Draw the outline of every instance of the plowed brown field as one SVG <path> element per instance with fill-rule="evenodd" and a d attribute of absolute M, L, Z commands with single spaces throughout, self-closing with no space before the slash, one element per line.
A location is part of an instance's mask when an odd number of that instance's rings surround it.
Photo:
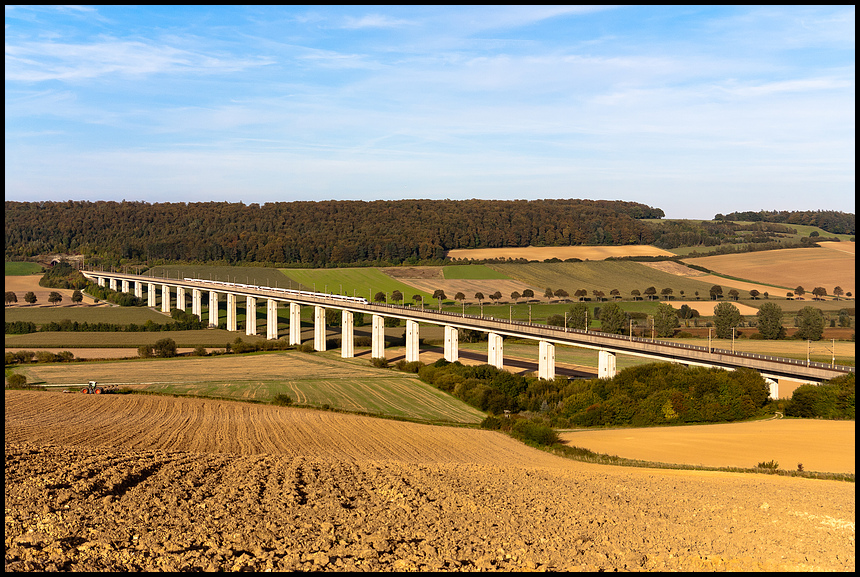
<path fill-rule="evenodd" d="M 200 399 L 7 391 L 5 397 L 5 570 L 399 570 L 566 570 L 570 569 L 707 570 L 854 569 L 854 485 L 842 482 L 736 474 L 629 469 L 585 464 L 561 459 L 522 445 L 499 433 L 376 420 L 364 417 Z"/>

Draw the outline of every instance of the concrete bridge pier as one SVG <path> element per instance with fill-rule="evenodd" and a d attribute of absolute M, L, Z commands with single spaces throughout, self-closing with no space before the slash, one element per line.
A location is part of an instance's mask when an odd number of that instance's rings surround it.
<path fill-rule="evenodd" d="M 372 315 L 372 349 L 371 354 L 372 358 L 385 358 L 384 323 L 384 318 L 379 315 Z"/>
<path fill-rule="evenodd" d="M 117 279 L 113 278 L 110 278 L 108 282 L 109 282 L 109 288 L 114 291 L 117 291 Z"/>
<path fill-rule="evenodd" d="M 185 287 L 176 287 L 176 308 L 182 311 L 186 311 L 185 291 Z"/>
<path fill-rule="evenodd" d="M 278 338 L 277 315 L 277 301 L 271 299 L 267 299 L 267 339 L 271 340 L 275 340 Z"/>
<path fill-rule="evenodd" d="M 406 361 L 410 362 L 419 361 L 419 329 L 417 321 L 407 320 L 406 323 Z"/>
<path fill-rule="evenodd" d="M 553 380 L 555 377 L 555 344 L 542 340 L 539 343 L 539 366 L 538 375 L 540 379 Z"/>
<path fill-rule="evenodd" d="M 192 314 L 196 315 L 201 322 L 203 320 L 202 315 L 202 305 L 201 290 L 193 287 L 192 292 Z"/>
<path fill-rule="evenodd" d="M 143 286 L 143 282 L 139 280 L 135 282 L 134 283 L 134 296 L 140 299 L 144 298 L 143 297 L 143 292 L 142 288 Z"/>
<path fill-rule="evenodd" d="M 289 345 L 301 345 L 301 322 L 300 318 L 301 312 L 301 306 L 297 303 L 290 303 L 290 308 L 289 339 Z"/>
<path fill-rule="evenodd" d="M 449 362 L 454 362 L 458 360 L 458 328 L 446 324 L 445 328 L 444 347 L 444 359 Z"/>
<path fill-rule="evenodd" d="M 171 309 L 170 304 L 170 287 L 166 284 L 162 284 L 161 287 L 162 300 L 161 307 L 161 311 L 165 313 L 169 313 Z"/>
<path fill-rule="evenodd" d="M 777 381 L 768 377 L 764 377 L 765 382 L 769 385 L 769 398 L 776 400 L 779 398 L 779 386 Z"/>
<path fill-rule="evenodd" d="M 499 369 L 503 369 L 503 339 L 501 335 L 491 332 L 489 333 L 488 356 L 488 364 L 489 364 Z"/>
<path fill-rule="evenodd" d="M 246 305 L 245 309 L 246 319 L 245 327 L 247 336 L 256 336 L 257 329 L 256 324 L 256 297 L 246 296 Z"/>
<path fill-rule="evenodd" d="M 157 303 L 156 287 L 154 283 L 148 283 L 148 294 L 147 307 L 155 307 Z"/>
<path fill-rule="evenodd" d="M 97 284 L 102 287 L 105 287 L 106 285 L 106 277 L 97 277 Z"/>
<path fill-rule="evenodd" d="M 354 315 L 352 311 L 342 310 L 342 318 L 341 322 L 342 330 L 341 355 L 342 358 L 350 358 L 354 357 Z"/>
<path fill-rule="evenodd" d="M 314 310 L 314 350 L 322 352 L 326 350 L 326 342 L 325 335 L 326 337 L 325 320 L 325 308 L 317 305 L 315 305 Z"/>
<path fill-rule="evenodd" d="M 120 292 L 126 293 L 130 293 L 131 291 L 130 285 L 130 281 L 123 279 L 122 282 L 122 291 Z"/>
<path fill-rule="evenodd" d="M 237 331 L 237 295 L 233 293 L 227 293 L 227 331 Z"/>
<path fill-rule="evenodd" d="M 209 306 L 208 308 L 209 326 L 217 328 L 218 324 L 218 293 L 215 291 L 209 290 Z"/>
<path fill-rule="evenodd" d="M 598 378 L 613 378 L 616 374 L 616 354 L 606 350 L 600 350 L 599 355 Z"/>

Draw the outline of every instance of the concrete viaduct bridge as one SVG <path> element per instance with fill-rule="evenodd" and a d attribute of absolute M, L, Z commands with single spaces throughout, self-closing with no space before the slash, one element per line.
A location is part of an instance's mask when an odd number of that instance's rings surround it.
<path fill-rule="evenodd" d="M 82 271 L 87 278 L 100 285 L 123 292 L 133 292 L 142 299 L 145 285 L 149 307 L 157 307 L 157 293 L 161 291 L 161 311 L 167 313 L 174 301 L 184 311 L 186 294 L 191 294 L 192 313 L 202 319 L 202 294 L 208 295 L 209 326 L 218 326 L 218 301 L 224 294 L 227 304 L 227 331 L 237 331 L 237 300 L 244 296 L 246 310 L 256 310 L 258 299 L 265 300 L 267 307 L 266 338 L 278 339 L 277 310 L 280 302 L 289 304 L 289 345 L 301 345 L 300 306 L 314 306 L 314 350 L 324 351 L 326 347 L 325 309 L 334 308 L 342 311 L 342 358 L 354 357 L 353 313 L 358 312 L 370 314 L 372 319 L 372 358 L 384 358 L 384 317 L 406 319 L 406 362 L 418 361 L 419 322 L 444 326 L 444 358 L 450 362 L 458 361 L 458 328 L 488 332 L 488 363 L 498 368 L 503 368 L 503 335 L 534 340 L 539 342 L 538 377 L 545 379 L 555 378 L 555 345 L 566 345 L 597 350 L 599 356 L 598 377 L 609 378 L 616 374 L 615 356 L 623 354 L 692 365 L 730 369 L 745 367 L 757 370 L 771 383 L 771 396 L 776 397 L 778 379 L 815 384 L 854 371 L 854 367 L 837 366 L 755 354 L 738 353 L 706 347 L 660 342 L 647 339 L 485 318 L 396 305 L 370 303 L 366 299 L 321 293 L 194 279 L 157 278 L 109 272 Z M 257 335 L 257 315 L 247 315 L 246 335 Z"/>

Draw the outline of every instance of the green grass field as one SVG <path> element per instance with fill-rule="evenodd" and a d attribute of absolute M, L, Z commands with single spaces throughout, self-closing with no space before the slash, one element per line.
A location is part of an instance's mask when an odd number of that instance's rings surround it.
<path fill-rule="evenodd" d="M 652 285 L 657 289 L 658 295 L 663 288 L 672 288 L 674 299 L 681 299 L 680 290 L 685 291 L 685 298 L 693 298 L 696 291 L 706 297 L 712 285 L 656 270 L 636 262 L 624 261 L 588 261 L 576 263 L 567 263 L 493 264 L 488 266 L 510 278 L 524 282 L 533 286 L 556 289 L 564 289 L 572 296 L 577 289 L 586 289 L 590 298 L 593 290 L 602 290 L 608 299 L 611 289 L 618 289 L 623 299 L 630 299 L 632 290 L 637 289 L 641 292 Z"/>
<path fill-rule="evenodd" d="M 154 267 L 145 273 L 154 277 L 185 278 L 198 278 L 202 280 L 214 280 L 261 286 L 267 286 L 289 288 L 288 281 L 278 269 L 261 267 L 243 267 L 196 265 L 167 265 Z"/>
<path fill-rule="evenodd" d="M 21 276 L 40 273 L 44 270 L 42 266 L 36 263 L 26 262 L 13 262 L 5 261 L 5 276 Z"/>
<path fill-rule="evenodd" d="M 469 280 L 502 279 L 506 279 L 511 278 L 504 273 L 493 269 L 485 265 L 463 265 L 459 266 L 447 266 L 443 267 L 443 277 L 447 280 L 452 280 L 456 279 Z"/>
<path fill-rule="evenodd" d="M 170 317 L 145 307 L 10 307 L 5 310 L 5 322 L 28 321 L 39 325 L 50 322 L 59 322 L 66 319 L 77 322 L 127 324 L 143 324 L 150 320 L 158 325 L 173 321 Z"/>
<path fill-rule="evenodd" d="M 280 269 L 283 274 L 295 284 L 301 284 L 306 290 L 361 297 L 373 302 L 373 296 L 380 291 L 390 295 L 395 290 L 400 290 L 406 300 L 411 300 L 412 295 L 421 294 L 426 301 L 432 300 L 432 293 L 421 291 L 409 285 L 399 281 L 385 274 L 377 268 L 316 269 Z"/>

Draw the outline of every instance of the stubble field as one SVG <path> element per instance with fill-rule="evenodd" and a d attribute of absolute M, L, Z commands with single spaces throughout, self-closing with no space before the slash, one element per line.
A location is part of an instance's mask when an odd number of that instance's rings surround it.
<path fill-rule="evenodd" d="M 820 248 L 809 248 L 755 252 L 684 259 L 687 263 L 699 265 L 719 273 L 745 279 L 762 281 L 771 284 L 786 287 L 790 290 L 802 285 L 808 293 L 816 286 L 824 287 L 831 296 L 834 287 L 839 286 L 846 292 L 855 293 L 855 244 L 846 242 L 822 242 Z M 776 294 L 772 288 L 769 292 Z"/>
<path fill-rule="evenodd" d="M 605 454 L 648 461 L 719 467 L 751 468 L 762 462 L 776 460 L 782 469 L 794 469 L 801 463 L 806 471 L 855 473 L 855 422 L 781 418 L 761 421 L 684 426 L 570 431 L 561 433 L 562 440 L 572 445 Z"/>
<path fill-rule="evenodd" d="M 6 570 L 488 570 L 854 570 L 854 485 L 843 482 L 724 473 L 625 469 L 569 461 L 529 448 L 495 432 L 375 420 L 371 418 L 223 401 L 131 396 L 91 396 L 7 390 L 5 398 L 5 516 Z"/>

